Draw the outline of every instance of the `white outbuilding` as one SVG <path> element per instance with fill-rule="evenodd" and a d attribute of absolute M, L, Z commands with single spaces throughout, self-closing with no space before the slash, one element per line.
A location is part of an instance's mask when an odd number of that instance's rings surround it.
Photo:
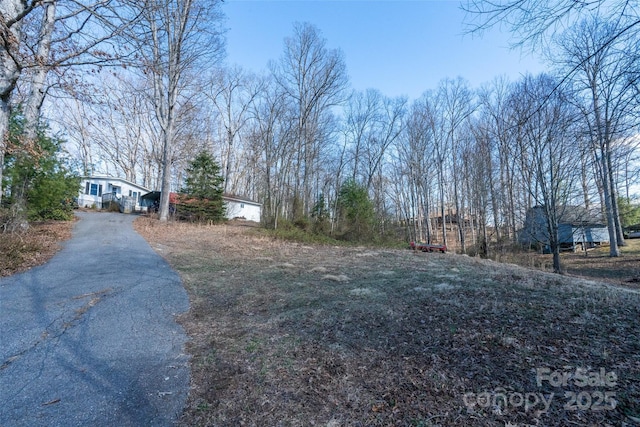
<path fill-rule="evenodd" d="M 245 198 L 241 198 L 236 196 L 224 195 L 223 200 L 226 205 L 226 217 L 229 219 L 242 219 L 256 222 L 260 222 L 261 218 L 261 214 L 262 204 Z"/>

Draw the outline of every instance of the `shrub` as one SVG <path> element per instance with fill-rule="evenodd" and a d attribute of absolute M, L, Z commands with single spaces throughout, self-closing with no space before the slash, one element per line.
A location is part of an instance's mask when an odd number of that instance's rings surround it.
<path fill-rule="evenodd" d="M 341 186 L 338 198 L 338 207 L 339 227 L 338 232 L 341 238 L 352 241 L 361 241 L 372 240 L 375 223 L 375 212 L 373 204 L 370 199 L 366 188 L 353 180 L 348 180 Z"/>

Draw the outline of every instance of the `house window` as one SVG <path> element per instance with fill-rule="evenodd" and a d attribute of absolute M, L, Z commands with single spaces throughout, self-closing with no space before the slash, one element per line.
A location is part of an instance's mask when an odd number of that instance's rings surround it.
<path fill-rule="evenodd" d="M 242 209 L 245 207 L 244 203 L 241 203 L 240 206 L 241 210 Z"/>
<path fill-rule="evenodd" d="M 90 184 L 90 189 L 89 194 L 93 196 L 99 195 L 98 194 L 98 185 L 96 184 Z"/>
<path fill-rule="evenodd" d="M 131 192 L 130 190 L 131 195 L 130 193 L 130 196 L 135 200 L 137 200 L 138 194 L 136 191 Z"/>

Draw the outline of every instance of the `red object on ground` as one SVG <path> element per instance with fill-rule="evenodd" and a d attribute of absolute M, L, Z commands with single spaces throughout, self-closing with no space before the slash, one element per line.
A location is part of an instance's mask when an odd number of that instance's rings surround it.
<path fill-rule="evenodd" d="M 414 250 L 420 250 L 423 252 L 439 252 L 444 253 L 448 250 L 447 249 L 445 245 L 437 244 L 430 244 L 419 242 L 410 242 L 410 247 Z"/>

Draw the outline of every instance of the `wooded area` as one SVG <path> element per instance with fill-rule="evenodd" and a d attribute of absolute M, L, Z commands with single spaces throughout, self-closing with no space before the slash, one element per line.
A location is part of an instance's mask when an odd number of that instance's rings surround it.
<path fill-rule="evenodd" d="M 225 193 L 242 195 L 263 203 L 263 223 L 277 229 L 283 222 L 349 239 L 374 240 L 388 236 L 416 241 L 440 242 L 466 253 L 481 254 L 515 243 L 529 208 L 545 206 L 551 248 L 558 254 L 557 223 L 566 205 L 600 209 L 607 221 L 612 257 L 624 242 L 625 215 L 621 216 L 619 203 L 634 204 L 633 186 L 639 183 L 638 147 L 639 75 L 638 15 L 634 2 L 599 1 L 590 9 L 557 9 L 555 17 L 564 24 L 564 31 L 543 20 L 523 34 L 523 40 L 546 44 L 553 64 L 545 75 L 528 75 L 514 82 L 499 77 L 478 89 L 459 78 L 444 79 L 436 88 L 427 88 L 420 99 L 389 98 L 374 88 L 362 92 L 350 90 L 344 55 L 310 23 L 296 24 L 284 43 L 281 57 L 274 58 L 263 75 L 224 64 L 223 4 L 218 0 L 79 1 L 65 0 L 30 1 L 6 0 L 0 6 L 3 17 L 0 52 L 0 133 L 8 135 L 9 116 L 18 106 L 24 111 L 25 131 L 19 143 L 5 137 L 0 148 L 0 167 L 10 167 L 4 159 L 5 153 L 26 152 L 39 123 L 49 123 L 66 141 L 66 149 L 81 176 L 106 172 L 163 192 L 159 218 L 167 219 L 169 190 L 182 188 L 189 162 L 204 149 L 220 163 Z M 514 28 L 518 21 L 509 2 L 492 2 L 496 9 L 488 11 L 486 2 L 474 1 L 467 4 L 470 15 L 487 19 L 477 24 L 476 30 L 492 25 L 492 17 L 513 17 Z M 10 175 L 4 174 L 0 195 L 17 204 Z M 524 2 L 534 15 L 536 2 Z"/>

